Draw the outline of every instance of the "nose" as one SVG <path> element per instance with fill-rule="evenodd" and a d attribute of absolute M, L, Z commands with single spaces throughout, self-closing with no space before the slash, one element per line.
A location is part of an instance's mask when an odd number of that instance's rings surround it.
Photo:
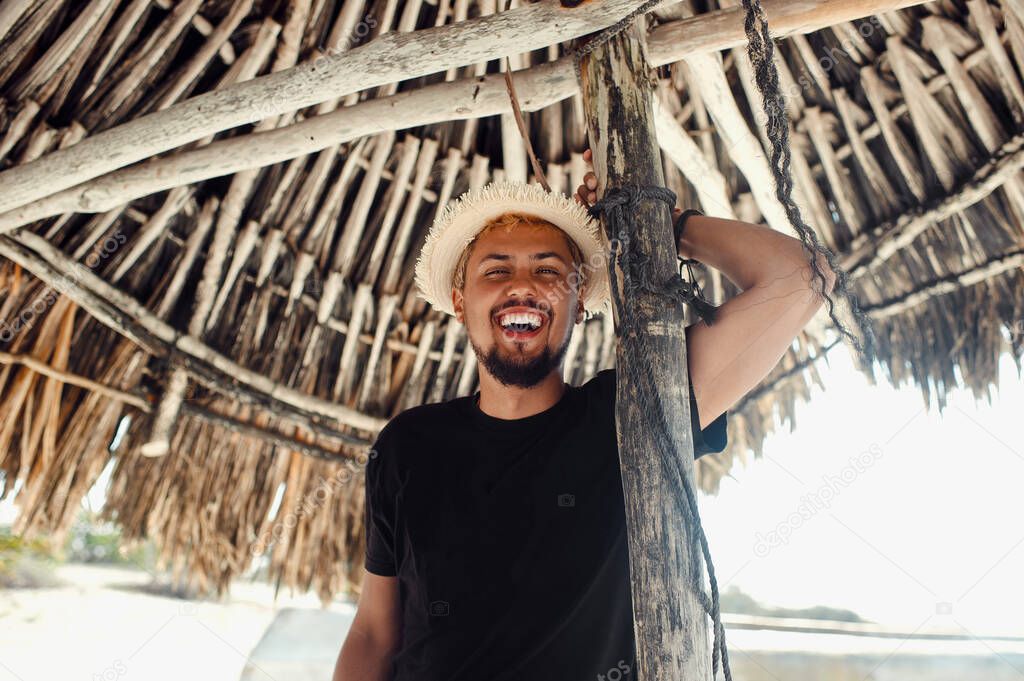
<path fill-rule="evenodd" d="M 508 282 L 505 292 L 505 302 L 502 307 L 512 307 L 520 305 L 536 309 L 550 316 L 552 312 L 554 300 L 550 299 L 551 291 L 543 294 L 529 274 L 515 276 Z"/>
<path fill-rule="evenodd" d="M 511 277 L 508 282 L 505 293 L 508 298 L 527 298 L 536 299 L 538 295 L 537 289 L 531 275 L 527 272 L 516 271 Z"/>

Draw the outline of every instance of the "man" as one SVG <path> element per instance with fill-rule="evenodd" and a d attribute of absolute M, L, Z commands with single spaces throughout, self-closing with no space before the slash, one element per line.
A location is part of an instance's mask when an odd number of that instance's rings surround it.
<path fill-rule="evenodd" d="M 408 409 L 391 420 L 379 435 L 366 474 L 367 571 L 354 621 L 339 656 L 333 681 L 490 681 L 524 679 L 579 681 L 628 677 L 636 671 L 624 505 L 615 432 L 615 370 L 608 368 L 578 388 L 564 383 L 562 365 L 572 329 L 589 311 L 608 310 L 607 241 L 581 205 L 537 187 L 502 183 L 465 196 L 435 221 L 417 264 L 416 281 L 423 297 L 464 324 L 479 365 L 479 390 L 474 395 Z M 680 254 L 717 268 L 743 291 L 718 308 L 715 324 L 694 323 L 686 334 L 695 456 L 725 449 L 727 410 L 766 376 L 824 301 L 814 290 L 801 242 L 762 226 L 698 215 L 689 217 L 678 246 Z M 581 204 L 595 201 L 596 177 L 589 172 L 575 198 Z"/>

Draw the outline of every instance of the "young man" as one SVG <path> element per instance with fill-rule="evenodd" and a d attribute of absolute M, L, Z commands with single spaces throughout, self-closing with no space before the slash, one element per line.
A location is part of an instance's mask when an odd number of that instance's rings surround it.
<path fill-rule="evenodd" d="M 522 679 L 581 681 L 628 677 L 636 670 L 625 519 L 615 428 L 615 369 L 604 370 L 579 388 L 562 380 L 564 356 L 572 329 L 589 311 L 608 310 L 607 241 L 581 205 L 533 186 L 501 184 L 468 195 L 447 210 L 432 227 L 417 265 L 416 280 L 423 297 L 464 324 L 479 365 L 479 390 L 474 395 L 412 408 L 394 417 L 379 435 L 366 473 L 367 570 L 354 622 L 339 655 L 333 681 L 492 681 Z M 686 333 L 695 456 L 725 449 L 727 410 L 764 378 L 824 301 L 812 288 L 810 270 L 799 241 L 762 226 L 695 215 L 687 220 L 678 252 L 717 268 L 743 291 L 720 307 L 714 325 L 694 324 Z M 595 201 L 596 178 L 590 172 L 576 195 L 579 204 Z"/>

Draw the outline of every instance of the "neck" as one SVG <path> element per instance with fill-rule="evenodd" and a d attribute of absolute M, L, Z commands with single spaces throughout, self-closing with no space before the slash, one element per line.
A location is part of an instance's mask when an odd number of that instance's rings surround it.
<path fill-rule="evenodd" d="M 556 405 L 568 388 L 561 376 L 561 372 L 557 370 L 552 372 L 539 383 L 529 388 L 503 385 L 485 371 L 480 371 L 480 394 L 478 402 L 480 410 L 487 415 L 503 419 L 520 419 L 540 413 Z"/>

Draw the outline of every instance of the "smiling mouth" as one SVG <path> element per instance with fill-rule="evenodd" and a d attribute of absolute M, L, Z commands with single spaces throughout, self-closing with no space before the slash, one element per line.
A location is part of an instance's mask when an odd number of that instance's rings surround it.
<path fill-rule="evenodd" d="M 522 341 L 537 337 L 546 326 L 547 322 L 546 317 L 536 312 L 516 312 L 498 316 L 495 323 L 502 336 L 511 341 Z"/>
<path fill-rule="evenodd" d="M 521 341 L 530 339 L 538 336 L 543 328 L 543 326 L 535 328 L 523 328 L 519 325 L 513 325 L 506 327 L 499 326 L 500 334 L 507 339 L 514 341 Z"/>

